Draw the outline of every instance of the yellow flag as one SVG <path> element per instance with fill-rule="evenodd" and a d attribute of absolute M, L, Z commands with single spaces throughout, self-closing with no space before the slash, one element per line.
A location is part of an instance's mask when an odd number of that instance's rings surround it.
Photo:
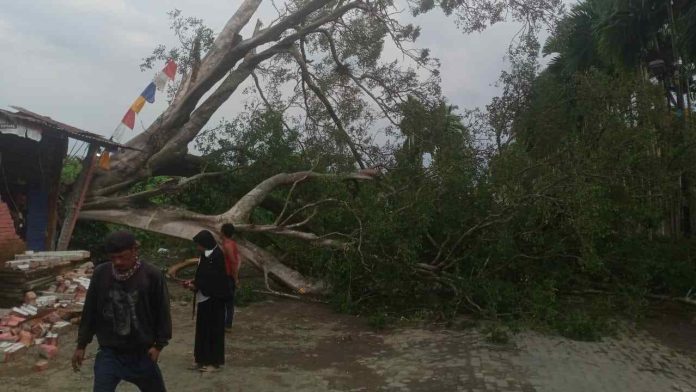
<path fill-rule="evenodd" d="M 139 113 L 143 107 L 146 101 L 144 97 L 140 96 L 134 101 L 135 102 L 131 105 L 131 109 L 136 113 Z"/>
<path fill-rule="evenodd" d="M 99 167 L 103 170 L 110 170 L 110 155 L 109 151 L 104 151 L 99 159 Z"/>

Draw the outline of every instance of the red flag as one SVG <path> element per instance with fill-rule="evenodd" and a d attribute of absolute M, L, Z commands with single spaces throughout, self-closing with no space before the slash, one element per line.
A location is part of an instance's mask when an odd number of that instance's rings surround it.
<path fill-rule="evenodd" d="M 177 66 L 177 65 L 174 61 L 170 59 L 167 63 L 163 71 L 169 78 L 169 79 L 174 80 L 176 72 Z"/>
<path fill-rule="evenodd" d="M 135 118 L 135 112 L 131 109 L 129 107 L 129 109 L 122 119 L 122 123 L 132 130 L 134 128 Z"/>

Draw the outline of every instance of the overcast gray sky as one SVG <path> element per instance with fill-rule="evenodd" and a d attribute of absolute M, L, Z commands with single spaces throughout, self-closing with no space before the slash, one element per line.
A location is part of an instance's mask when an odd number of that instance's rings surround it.
<path fill-rule="evenodd" d="M 234 12 L 240 0 L 46 0 L 16 1 L 0 0 L 0 106 L 17 105 L 78 127 L 109 136 L 131 103 L 152 79 L 154 71 L 140 72 L 139 65 L 158 43 L 174 44 L 166 12 L 175 8 L 181 9 L 185 15 L 199 17 L 217 32 Z M 512 24 L 499 24 L 480 34 L 464 35 L 457 29 L 453 20 L 447 18 L 437 10 L 415 20 L 423 29 L 417 46 L 431 48 L 431 55 L 440 59 L 443 91 L 451 103 L 463 108 L 483 107 L 498 91 L 492 86 L 503 66 L 505 50 L 518 27 Z M 136 132 L 146 127 L 167 104 L 161 93 L 154 104 L 145 106 L 136 122 Z M 222 117 L 230 118 L 242 108 L 241 97 L 236 96 L 223 106 L 211 123 Z M 265 1 L 258 15 L 267 24 L 274 13 L 269 3 Z"/>

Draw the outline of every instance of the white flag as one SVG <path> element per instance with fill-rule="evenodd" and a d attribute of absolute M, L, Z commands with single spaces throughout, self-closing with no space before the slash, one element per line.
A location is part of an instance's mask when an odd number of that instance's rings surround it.
<path fill-rule="evenodd" d="M 158 91 L 163 91 L 166 86 L 167 82 L 169 81 L 169 77 L 163 72 L 158 72 L 153 80 L 155 84 Z"/>

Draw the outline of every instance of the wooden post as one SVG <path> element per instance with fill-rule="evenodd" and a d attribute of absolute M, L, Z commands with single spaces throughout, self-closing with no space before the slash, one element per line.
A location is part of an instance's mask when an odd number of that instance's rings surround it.
<path fill-rule="evenodd" d="M 58 241 L 56 250 L 61 251 L 67 250 L 75 225 L 86 196 L 87 191 L 90 185 L 98 160 L 96 156 L 99 146 L 95 144 L 90 144 L 85 160 L 83 164 L 83 169 L 79 176 L 76 185 L 80 191 L 71 193 L 72 198 L 66 201 L 66 213 Z"/>

